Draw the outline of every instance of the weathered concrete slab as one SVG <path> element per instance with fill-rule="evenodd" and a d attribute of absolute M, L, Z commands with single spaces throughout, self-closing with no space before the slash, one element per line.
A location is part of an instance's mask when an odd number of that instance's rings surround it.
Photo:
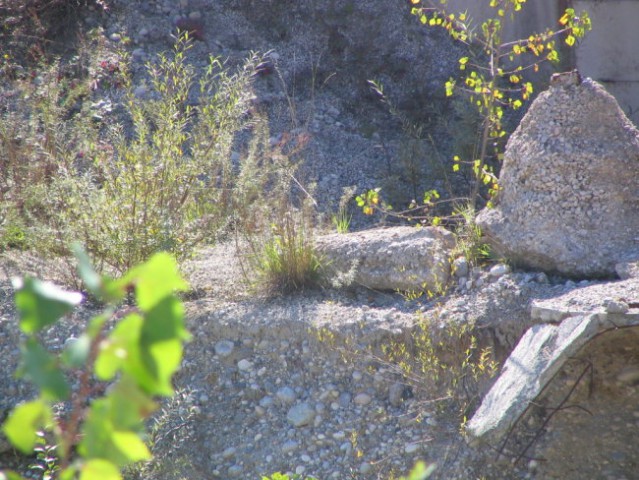
<path fill-rule="evenodd" d="M 540 323 L 530 328 L 524 335 L 505 363 L 499 378 L 485 397 L 482 404 L 468 424 L 468 431 L 471 441 L 486 440 L 498 441 L 523 414 L 529 405 L 542 391 L 567 360 L 584 347 L 594 336 L 606 330 L 639 325 L 639 279 L 631 279 L 623 281 L 597 284 L 575 289 L 554 298 L 534 301 L 531 310 L 532 320 Z"/>
<path fill-rule="evenodd" d="M 639 278 L 628 278 L 630 279 L 615 282 L 599 283 L 580 288 L 576 288 L 556 297 L 533 301 L 531 308 L 531 317 L 532 321 L 551 322 L 559 322 L 567 317 L 575 315 L 583 315 L 597 313 L 627 313 L 616 311 L 610 311 L 610 302 L 625 302 L 628 306 L 628 313 L 639 312 L 636 308 L 639 304 Z"/>
<path fill-rule="evenodd" d="M 563 321 L 560 325 L 544 324 L 535 325 L 528 330 L 506 362 L 499 378 L 484 399 L 480 407 L 468 424 L 467 431 L 473 437 L 477 439 L 489 436 L 494 439 L 498 439 L 506 433 L 525 411 L 531 401 L 535 399 L 561 367 L 567 358 L 573 355 L 599 331 L 599 319 L 597 315 L 571 317 Z"/>
<path fill-rule="evenodd" d="M 324 259 L 322 273 L 327 280 L 341 285 L 358 284 L 380 290 L 400 290 L 407 291 L 416 290 L 436 292 L 445 287 L 451 277 L 451 255 L 455 242 L 453 234 L 445 229 L 434 227 L 419 228 L 403 226 L 368 230 L 344 234 L 334 234 L 321 236 L 316 239 L 316 249 Z"/>

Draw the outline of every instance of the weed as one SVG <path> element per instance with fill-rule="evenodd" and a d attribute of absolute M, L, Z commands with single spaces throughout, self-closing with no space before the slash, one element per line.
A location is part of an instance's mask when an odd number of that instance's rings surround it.
<path fill-rule="evenodd" d="M 352 216 L 348 211 L 348 205 L 353 197 L 357 187 L 345 187 L 344 189 L 338 205 L 337 212 L 331 215 L 331 222 L 337 233 L 343 234 L 349 232 Z"/>
<path fill-rule="evenodd" d="M 489 244 L 485 242 L 481 229 L 475 222 L 476 214 L 474 208 L 469 204 L 456 208 L 453 214 L 458 220 L 455 227 L 456 241 L 456 245 L 452 255 L 453 257 L 464 256 L 471 265 L 478 265 L 492 256 Z"/>
<path fill-rule="evenodd" d="M 57 448 L 57 445 L 51 443 L 47 438 L 46 432 L 42 431 L 35 432 L 37 436 L 36 445 L 34 448 L 34 453 L 36 453 L 36 461 L 28 467 L 30 471 L 38 472 L 39 477 L 41 475 L 42 480 L 50 480 L 57 477 L 57 474 L 60 470 L 59 459 L 56 452 Z"/>
<path fill-rule="evenodd" d="M 191 391 L 184 389 L 177 389 L 173 397 L 167 399 L 149 421 L 149 436 L 148 443 L 153 457 L 150 461 L 130 466 L 126 473 L 126 478 L 133 479 L 161 478 L 165 479 L 174 478 L 183 478 L 184 471 L 188 471 L 191 462 L 186 458 L 183 449 L 193 438 L 193 429 L 194 423 L 199 413 L 199 409 L 196 405 Z"/>
<path fill-rule="evenodd" d="M 477 384 L 482 377 L 493 377 L 497 370 L 497 364 L 493 359 L 490 347 L 480 348 L 474 332 L 474 325 L 470 323 L 457 324 L 451 323 L 440 329 L 434 329 L 430 320 L 420 317 L 415 329 L 410 338 L 410 344 L 398 341 L 392 341 L 381 348 L 388 363 L 397 367 L 408 383 L 417 387 L 421 384 L 440 385 L 444 391 L 444 399 L 457 407 L 460 413 L 462 419 L 478 399 Z"/>
<path fill-rule="evenodd" d="M 259 284 L 269 292 L 288 292 L 302 289 L 316 285 L 319 279 L 319 270 L 321 266 L 321 261 L 313 246 L 309 231 L 309 226 L 301 216 L 289 211 L 283 215 L 281 220 L 272 224 L 270 237 L 266 240 L 262 248 L 257 250 L 250 260 L 256 270 Z"/>

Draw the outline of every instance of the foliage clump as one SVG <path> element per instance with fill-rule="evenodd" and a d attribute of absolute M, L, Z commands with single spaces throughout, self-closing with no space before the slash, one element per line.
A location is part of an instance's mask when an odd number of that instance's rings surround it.
<path fill-rule="evenodd" d="M 188 256 L 200 242 L 211 241 L 237 227 L 256 229 L 264 227 L 265 213 L 289 186 L 293 168 L 291 157 L 272 151 L 264 117 L 253 105 L 252 83 L 263 58 L 253 53 L 236 71 L 212 56 L 205 72 L 196 72 L 186 58 L 190 45 L 188 37 L 181 37 L 171 54 L 163 54 L 147 65 L 148 85 L 134 86 L 125 54 L 114 60 L 97 60 L 85 69 L 93 74 L 77 79 L 61 75 L 59 63 L 41 72 L 39 82 L 27 77 L 15 82 L 22 101 L 8 105 L 0 129 L 0 155 L 5 164 L 0 179 L 0 218 L 6 219 L 0 229 L 6 245 L 28 243 L 43 253 L 67 254 L 69 244 L 81 242 L 98 269 L 120 274 L 159 251 L 167 251 L 179 259 Z M 96 88 L 108 88 L 121 99 L 122 122 L 107 117 L 89 100 Z M 240 135 L 252 135 L 254 139 L 242 152 Z"/>

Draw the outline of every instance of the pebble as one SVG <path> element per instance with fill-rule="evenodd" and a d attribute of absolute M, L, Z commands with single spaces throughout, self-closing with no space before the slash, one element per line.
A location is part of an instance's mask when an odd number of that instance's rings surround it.
<path fill-rule="evenodd" d="M 406 444 L 404 450 L 406 454 L 411 454 L 415 453 L 420 450 L 420 444 L 416 443 L 408 443 L 410 444 Z"/>
<path fill-rule="evenodd" d="M 216 343 L 214 347 L 216 354 L 221 357 L 227 357 L 233 352 L 234 348 L 234 343 L 227 340 L 223 340 Z"/>
<path fill-rule="evenodd" d="M 403 396 L 404 396 L 405 385 L 401 383 L 397 382 L 389 387 L 388 391 L 388 395 L 390 404 L 394 407 L 400 407 L 404 400 Z"/>
<path fill-rule="evenodd" d="M 238 369 L 241 371 L 247 372 L 252 370 L 253 366 L 251 362 L 250 361 L 246 359 L 241 359 L 237 364 Z"/>
<path fill-rule="evenodd" d="M 511 270 L 509 266 L 505 264 L 497 264 L 492 267 L 489 272 L 490 276 L 495 279 L 501 277 L 506 274 L 510 272 Z"/>
<path fill-rule="evenodd" d="M 288 440 L 282 445 L 281 449 L 282 453 L 286 454 L 294 451 L 299 447 L 298 443 L 294 440 Z"/>
<path fill-rule="evenodd" d="M 350 393 L 346 392 L 342 392 L 339 396 L 338 402 L 340 407 L 345 408 L 347 408 L 351 402 L 352 397 Z"/>
<path fill-rule="evenodd" d="M 294 406 L 288 411 L 287 415 L 287 419 L 289 423 L 295 427 L 299 427 L 311 424 L 314 419 L 316 414 L 314 408 L 307 403 L 301 403 Z"/>
<path fill-rule="evenodd" d="M 283 404 L 286 405 L 291 404 L 295 401 L 297 397 L 293 389 L 287 386 L 277 389 L 276 395 L 277 399 Z"/>
<path fill-rule="evenodd" d="M 359 472 L 363 475 L 367 475 L 371 473 L 373 470 L 373 466 L 368 462 L 364 462 L 360 465 L 359 470 Z"/>
<path fill-rule="evenodd" d="M 243 469 L 241 465 L 232 465 L 234 466 L 229 467 L 227 471 L 228 475 L 232 477 L 236 477 L 242 474 Z"/>
<path fill-rule="evenodd" d="M 259 406 L 263 408 L 267 408 L 271 407 L 274 403 L 274 401 L 273 397 L 269 396 L 264 396 L 259 402 Z"/>
<path fill-rule="evenodd" d="M 623 314 L 628 312 L 629 306 L 627 302 L 620 300 L 607 299 L 603 302 L 607 313 L 614 314 Z"/>
<path fill-rule="evenodd" d="M 236 452 L 236 448 L 232 447 L 229 447 L 223 451 L 222 456 L 225 460 L 234 456 Z"/>
<path fill-rule="evenodd" d="M 453 263 L 453 270 L 455 277 L 460 279 L 468 276 L 469 272 L 469 266 L 468 262 L 466 258 L 462 256 L 455 259 Z"/>
<path fill-rule="evenodd" d="M 137 48 L 132 51 L 132 56 L 137 60 L 141 60 L 145 58 L 146 54 L 143 48 Z"/>
<path fill-rule="evenodd" d="M 353 400 L 354 403 L 361 406 L 368 405 L 371 401 L 372 400 L 371 396 L 365 393 L 361 393 L 357 395 L 356 395 L 354 399 Z"/>

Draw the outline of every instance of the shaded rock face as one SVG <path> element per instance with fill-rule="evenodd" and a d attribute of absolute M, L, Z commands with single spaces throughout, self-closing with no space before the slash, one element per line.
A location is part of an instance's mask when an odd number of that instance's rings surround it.
<path fill-rule="evenodd" d="M 437 292 L 447 285 L 451 272 L 450 256 L 455 243 L 453 234 L 441 228 L 431 227 L 424 228 L 404 227 L 393 227 L 343 234 L 332 234 L 319 237 L 316 241 L 317 250 L 324 258 L 323 276 L 330 282 L 345 285 L 353 283 L 381 290 L 426 291 Z"/>
<path fill-rule="evenodd" d="M 539 95 L 508 142 L 500 181 L 502 189 L 495 208 L 482 211 L 477 221 L 496 250 L 517 265 L 580 278 L 615 276 L 615 263 L 639 258 L 639 133 L 622 111 L 616 101 L 601 85 L 589 79 L 583 81 L 577 75 L 553 78 L 549 90 Z"/>

